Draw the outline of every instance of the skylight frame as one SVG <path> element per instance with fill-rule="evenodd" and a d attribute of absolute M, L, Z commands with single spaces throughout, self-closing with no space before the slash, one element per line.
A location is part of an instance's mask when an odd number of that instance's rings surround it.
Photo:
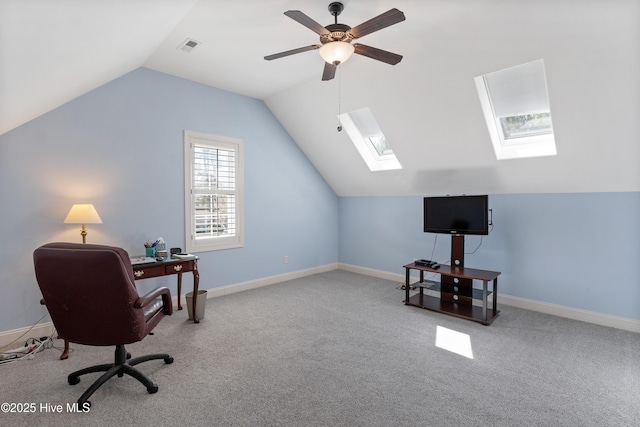
<path fill-rule="evenodd" d="M 473 78 L 474 80 L 495 154 L 497 160 L 549 156 L 557 155 L 552 118 L 549 102 L 543 59 L 539 60 Z M 533 79 L 538 79 L 534 82 L 544 90 L 538 90 L 537 96 L 533 96 L 528 99 L 522 94 L 513 97 L 519 100 L 516 106 L 509 106 L 515 112 L 508 116 L 496 113 L 497 109 L 492 98 L 488 78 L 499 73 L 514 74 L 520 78 L 519 74 L 531 74 Z M 543 133 L 533 133 L 529 136 L 522 136 L 511 138 L 506 137 L 500 120 L 505 117 L 515 117 L 541 113 L 549 113 L 550 131 Z M 526 94 L 526 88 L 533 84 L 524 77 L 515 80 L 516 86 L 514 92 L 520 91 Z"/>
<path fill-rule="evenodd" d="M 384 135 L 381 130 L 369 108 L 366 107 L 361 109 L 341 114 L 337 116 L 343 129 L 349 137 L 357 150 L 369 168 L 371 172 L 402 169 L 401 165 L 394 153 L 389 142 Z M 383 154 L 379 153 L 370 138 L 381 138 L 386 142 L 389 147 L 389 153 Z"/>

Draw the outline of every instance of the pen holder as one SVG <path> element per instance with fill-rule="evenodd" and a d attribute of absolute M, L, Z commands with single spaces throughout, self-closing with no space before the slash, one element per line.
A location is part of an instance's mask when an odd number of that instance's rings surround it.
<path fill-rule="evenodd" d="M 145 256 L 150 257 L 155 257 L 155 247 L 145 247 Z"/>

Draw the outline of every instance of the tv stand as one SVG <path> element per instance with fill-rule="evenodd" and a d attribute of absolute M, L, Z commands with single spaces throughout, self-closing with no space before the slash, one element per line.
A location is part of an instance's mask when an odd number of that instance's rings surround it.
<path fill-rule="evenodd" d="M 405 304 L 452 315 L 488 325 L 492 323 L 499 313 L 497 309 L 497 277 L 502 273 L 498 272 L 468 268 L 464 268 L 464 236 L 456 235 L 452 237 L 452 248 L 451 265 L 441 265 L 437 270 L 428 266 L 412 263 L 404 266 L 406 272 L 405 276 L 405 289 L 406 293 Z M 440 278 L 439 288 L 440 296 L 436 297 L 424 294 L 424 288 L 439 284 L 431 281 L 424 282 L 424 272 L 439 274 Z M 420 272 L 419 293 L 413 296 L 409 295 L 410 285 L 410 270 L 416 270 Z M 483 282 L 482 292 L 473 288 L 473 280 L 479 280 Z M 488 295 L 493 294 L 492 307 L 488 307 Z M 473 304 L 474 299 L 482 301 L 480 307 Z M 491 280 L 492 284 L 492 292 L 488 292 L 488 284 Z M 422 285 L 428 283 L 427 287 Z"/>

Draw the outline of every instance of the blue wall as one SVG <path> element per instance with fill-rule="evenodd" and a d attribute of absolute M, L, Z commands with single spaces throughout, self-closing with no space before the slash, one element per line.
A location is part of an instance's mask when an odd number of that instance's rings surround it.
<path fill-rule="evenodd" d="M 207 289 L 340 262 L 403 275 L 402 266 L 416 258 L 433 258 L 444 262 L 449 259 L 450 237 L 422 233 L 422 196 L 338 198 L 261 101 L 220 90 L 145 69 L 138 69 L 1 136 L 0 150 L 0 332 L 30 326 L 47 313 L 38 303 L 40 296 L 33 271 L 32 252 L 38 245 L 52 241 L 80 241 L 79 226 L 61 223 L 73 203 L 94 203 L 105 223 L 89 226 L 88 242 L 122 246 L 132 254 L 141 254 L 144 241 L 163 235 L 170 246 L 184 246 L 183 177 L 183 129 L 240 138 L 245 141 L 245 248 L 200 253 L 201 287 Z M 501 271 L 499 293 L 640 320 L 640 192 L 605 193 L 490 195 L 495 227 L 476 253 L 466 255 L 466 266 Z M 142 290 L 161 284 L 170 286 L 175 292 L 174 277 L 139 282 Z M 482 240 L 473 235 L 466 240 L 466 251 L 474 250 Z"/>
<path fill-rule="evenodd" d="M 94 203 L 104 224 L 88 225 L 88 242 L 122 246 L 132 255 L 143 253 L 143 242 L 163 236 L 170 246 L 184 247 L 183 129 L 192 130 L 243 139 L 245 143 L 245 248 L 200 253 L 201 289 L 207 289 L 335 263 L 338 259 L 338 198 L 262 101 L 205 86 L 143 68 L 132 72 L 66 104 L 0 137 L 0 332 L 31 325 L 47 312 L 39 305 L 40 295 L 33 271 L 32 251 L 41 244 L 52 241 L 81 241 L 79 226 L 62 223 L 72 203 Z M 142 292 L 158 284 L 169 285 L 175 293 L 175 277 L 139 281 Z M 191 280 L 187 277 L 185 283 L 186 291 L 191 291 Z M 289 264 L 283 264 L 283 256 L 289 256 Z"/>
<path fill-rule="evenodd" d="M 503 272 L 499 279 L 499 292 L 507 295 L 633 319 L 640 320 L 640 193 L 591 193 L 491 195 L 489 200 L 493 213 L 494 228 L 488 237 L 467 236 L 464 251 L 471 252 L 483 243 L 476 252 L 465 256 L 465 266 Z M 357 197 L 341 198 L 339 202 L 340 222 L 339 242 L 340 262 L 404 275 L 402 266 L 417 258 L 426 258 L 446 262 L 450 257 L 450 236 L 422 233 L 422 196 L 398 197 Z"/>

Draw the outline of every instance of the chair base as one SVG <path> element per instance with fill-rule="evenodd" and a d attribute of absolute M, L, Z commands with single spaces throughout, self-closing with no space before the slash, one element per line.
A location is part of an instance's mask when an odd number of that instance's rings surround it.
<path fill-rule="evenodd" d="M 112 364 L 103 364 L 85 368 L 74 372 L 68 375 L 68 384 L 73 385 L 80 383 L 80 376 L 85 374 L 97 372 L 104 372 L 82 395 L 78 400 L 79 407 L 84 407 L 85 402 L 91 405 L 88 399 L 98 388 L 115 375 L 121 377 L 125 374 L 133 377 L 143 384 L 147 389 L 148 393 L 152 394 L 158 392 L 158 386 L 140 371 L 133 367 L 137 364 L 151 360 L 163 359 L 166 364 L 171 364 L 174 360 L 169 354 L 152 354 L 130 359 L 131 355 L 126 350 L 124 345 L 117 345 L 115 351 L 115 362 Z"/>

